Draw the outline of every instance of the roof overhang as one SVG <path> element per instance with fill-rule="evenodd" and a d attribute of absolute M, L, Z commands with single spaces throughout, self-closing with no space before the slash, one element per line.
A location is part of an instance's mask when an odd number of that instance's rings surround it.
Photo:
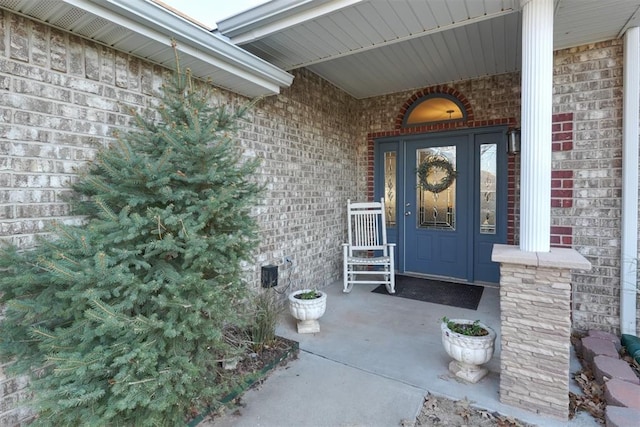
<path fill-rule="evenodd" d="M 249 97 L 278 94 L 282 87 L 287 87 L 293 82 L 293 76 L 274 65 L 248 52 L 217 33 L 213 33 L 181 15 L 150 0 L 62 0 L 54 2 L 46 0 L 0 0 L 0 7 L 46 23 L 54 27 L 89 39 L 171 69 L 175 68 L 175 55 L 171 46 L 172 40 L 176 40 L 182 68 L 190 68 L 194 76 L 204 79 L 210 79 L 215 85 Z"/>
<path fill-rule="evenodd" d="M 410 0 L 274 0 L 217 23 L 218 31 L 243 48 L 285 70 L 305 67 L 357 98 L 364 98 L 451 82 L 521 71 L 521 4 L 528 0 L 424 0 L 419 2 Z M 640 0 L 555 0 L 554 49 L 560 49 L 614 39 L 623 35 L 627 28 L 640 25 Z"/>

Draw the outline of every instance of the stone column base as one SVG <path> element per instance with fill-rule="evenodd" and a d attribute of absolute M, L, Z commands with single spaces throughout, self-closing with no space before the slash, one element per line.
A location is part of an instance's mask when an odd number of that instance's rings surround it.
<path fill-rule="evenodd" d="M 494 245 L 491 261 L 500 262 L 501 355 L 500 399 L 503 403 L 567 421 L 569 414 L 569 378 L 571 319 L 571 269 L 590 270 L 591 264 L 574 249 L 552 248 L 550 252 L 523 252 L 516 246 Z"/>

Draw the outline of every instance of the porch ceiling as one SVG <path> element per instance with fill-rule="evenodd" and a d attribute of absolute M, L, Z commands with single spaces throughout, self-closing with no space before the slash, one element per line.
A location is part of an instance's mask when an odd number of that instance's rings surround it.
<path fill-rule="evenodd" d="M 483 76 L 519 71 L 521 64 L 521 14 L 520 0 L 275 0 L 218 23 L 218 31 L 243 48 L 285 70 L 306 67 L 357 98 L 362 98 Z M 558 49 L 621 37 L 627 28 L 640 24 L 640 0 L 555 0 L 554 48 Z"/>

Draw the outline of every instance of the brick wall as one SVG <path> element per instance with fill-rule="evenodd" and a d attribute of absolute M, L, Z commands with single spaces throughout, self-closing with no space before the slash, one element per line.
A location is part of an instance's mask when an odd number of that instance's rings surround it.
<path fill-rule="evenodd" d="M 512 73 L 459 82 L 447 82 L 446 87 L 464 96 L 472 109 L 474 121 L 482 121 L 509 118 L 517 118 L 519 124 L 520 110 L 520 75 L 516 73 Z M 385 132 L 396 129 L 398 115 L 408 102 L 420 89 L 416 89 L 367 99 L 360 101 L 361 107 L 362 122 L 365 126 L 365 133 Z"/>
<path fill-rule="evenodd" d="M 263 159 L 261 180 L 268 186 L 263 203 L 260 207 L 261 244 L 257 251 L 256 265 L 275 264 L 281 267 L 281 283 L 292 278 L 294 287 L 322 287 L 340 278 L 342 263 L 342 244 L 346 236 L 346 199 L 358 199 L 365 191 L 365 181 L 361 178 L 366 175 L 367 159 L 363 141 L 357 141 L 356 134 L 359 124 L 355 122 L 356 106 L 355 100 L 312 73 L 305 70 L 294 71 L 294 84 L 279 96 L 267 98 L 259 104 L 246 130 L 242 132 L 243 144 Z M 283 256 L 292 256 L 294 266 L 288 270 L 282 265 Z M 259 269 L 255 269 L 254 283 L 258 282 Z"/>
<path fill-rule="evenodd" d="M 126 127 L 129 122 L 128 110 L 147 108 L 156 102 L 154 95 L 162 82 L 164 69 L 15 15 L 0 11 L 0 35 L 10 47 L 0 59 L 0 83 L 6 92 L 0 94 L 0 150 L 3 154 L 0 173 L 0 237 L 23 247 L 33 244 L 34 235 L 45 231 L 52 221 L 68 221 L 68 206 L 62 201 L 77 168 L 93 157 L 96 148 L 112 140 L 114 130 Z M 264 98 L 249 115 L 239 137 L 248 155 L 262 158 L 262 174 L 256 178 L 266 185 L 264 204 L 255 210 L 265 238 L 258 249 L 257 263 L 281 263 L 283 255 L 292 255 L 299 278 L 316 287 L 338 278 L 338 255 L 343 238 L 343 211 L 347 198 L 355 198 L 364 191 L 364 183 L 357 180 L 366 164 L 365 151 L 356 143 L 355 100 L 313 74 L 303 70 L 296 73 L 294 84 L 279 96 Z M 248 101 L 221 90 L 217 95 L 222 102 L 239 103 Z"/>
<path fill-rule="evenodd" d="M 44 233 L 53 221 L 75 222 L 63 200 L 78 169 L 94 156 L 96 148 L 113 140 L 114 130 L 127 129 L 130 122 L 129 109 L 143 110 L 157 103 L 157 90 L 168 73 L 165 69 L 0 9 L 0 111 L 0 238 L 26 248 L 34 244 L 35 235 Z M 260 266 L 268 264 L 282 265 L 283 255 L 292 256 L 293 267 L 280 269 L 280 283 L 295 288 L 324 286 L 338 279 L 341 273 L 341 246 L 346 234 L 346 199 L 357 199 L 365 190 L 366 151 L 358 140 L 358 126 L 355 100 L 311 73 L 303 70 L 295 73 L 294 84 L 279 96 L 262 99 L 248 116 L 238 136 L 246 155 L 263 159 L 261 173 L 255 178 L 267 187 L 261 204 L 254 209 L 261 229 L 261 241 L 255 252 L 255 259 L 246 265 L 249 286 L 259 287 Z M 5 378 L 3 366 L 0 375 L 0 425 L 16 425 L 29 416 L 27 411 L 11 406 L 25 394 L 26 380 Z M 246 103 L 246 99 L 222 90 L 215 93 L 216 101 L 237 104 Z"/>
<path fill-rule="evenodd" d="M 569 114 L 573 115 L 573 123 L 568 121 L 562 125 L 572 126 L 573 137 L 571 150 L 553 151 L 554 180 L 570 180 L 573 187 L 573 198 L 572 207 L 568 209 L 557 205 L 567 203 L 566 199 L 558 200 L 552 208 L 552 224 L 560 230 L 566 227 L 573 227 L 572 245 L 593 264 L 591 272 L 573 275 L 573 327 L 582 330 L 597 328 L 619 333 L 620 248 L 622 124 L 622 76 L 623 40 L 613 40 L 595 44 L 557 51 L 554 55 L 554 114 L 565 117 Z M 556 140 L 554 144 L 565 144 L 570 141 Z"/>
<path fill-rule="evenodd" d="M 32 246 L 35 234 L 45 232 L 53 221 L 68 221 L 68 208 L 63 199 L 75 174 L 75 170 L 93 156 L 96 148 L 110 140 L 112 132 L 130 121 L 126 111 L 130 108 L 144 108 L 148 106 L 152 92 L 159 84 L 159 68 L 86 42 L 74 36 L 54 30 L 21 17 L 0 10 L 0 46 L 10 46 L 0 52 L 0 81 L 4 90 L 0 95 L 0 152 L 2 156 L 0 175 L 0 237 L 21 246 Z"/>

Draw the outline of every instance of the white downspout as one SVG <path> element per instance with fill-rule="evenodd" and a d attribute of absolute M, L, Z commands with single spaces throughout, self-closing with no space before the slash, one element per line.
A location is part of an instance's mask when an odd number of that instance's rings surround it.
<path fill-rule="evenodd" d="M 621 277 L 620 308 L 620 324 L 622 333 L 636 335 L 637 322 L 636 317 L 638 242 L 638 177 L 640 102 L 640 28 L 632 27 L 625 32 L 624 39 L 623 99 L 623 139 L 622 172 Z"/>

